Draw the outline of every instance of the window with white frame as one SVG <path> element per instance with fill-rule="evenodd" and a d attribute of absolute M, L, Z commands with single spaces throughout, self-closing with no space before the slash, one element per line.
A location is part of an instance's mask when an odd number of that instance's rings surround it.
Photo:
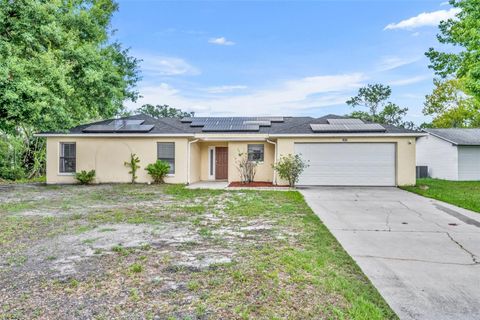
<path fill-rule="evenodd" d="M 248 160 L 251 161 L 263 162 L 264 160 L 264 145 L 262 144 L 248 144 Z"/>
<path fill-rule="evenodd" d="M 61 173 L 75 173 L 76 171 L 76 143 L 70 142 L 61 142 L 60 145 L 59 169 L 60 174 Z"/>
<path fill-rule="evenodd" d="M 157 159 L 160 160 L 167 162 L 170 166 L 170 169 L 169 174 L 174 174 L 175 172 L 175 143 L 173 142 L 158 142 L 157 145 Z"/>

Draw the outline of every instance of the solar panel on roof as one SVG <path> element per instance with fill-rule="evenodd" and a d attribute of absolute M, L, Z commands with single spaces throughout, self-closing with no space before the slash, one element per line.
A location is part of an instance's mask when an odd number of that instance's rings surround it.
<path fill-rule="evenodd" d="M 97 125 L 93 125 L 89 126 L 83 130 L 83 132 L 90 133 L 112 133 L 117 132 L 121 133 L 132 132 L 148 132 L 153 129 L 154 125 L 143 125 L 145 120 L 118 119 L 112 121 L 107 124 Z"/>
<path fill-rule="evenodd" d="M 153 129 L 154 125 L 143 125 L 131 124 L 133 125 L 128 125 L 124 126 L 119 129 L 116 130 L 116 132 L 148 132 Z"/>
<path fill-rule="evenodd" d="M 201 131 L 257 131 L 261 128 L 259 127 L 270 126 L 272 122 L 282 122 L 284 121 L 283 117 L 265 117 L 186 117 L 180 120 L 184 123 L 190 123 L 190 127 L 203 127 Z"/>
<path fill-rule="evenodd" d="M 370 124 L 360 123 L 362 124 L 354 123 L 349 124 L 310 124 L 312 131 L 317 132 L 383 132 L 387 130 L 384 127 L 378 124 Z"/>
<path fill-rule="evenodd" d="M 116 128 L 114 126 L 110 125 L 92 125 L 88 127 L 84 129 L 83 128 L 83 132 L 93 132 L 91 133 L 100 132 L 115 132 Z"/>
<path fill-rule="evenodd" d="M 364 124 L 364 122 L 362 120 L 358 119 L 349 118 L 347 119 L 327 119 L 327 122 L 331 124 Z"/>
<path fill-rule="evenodd" d="M 247 120 L 243 122 L 246 125 L 251 124 L 255 124 L 261 126 L 271 126 L 271 121 L 261 120 Z"/>
<path fill-rule="evenodd" d="M 351 131 L 385 131 L 386 129 L 382 126 L 379 124 L 374 123 L 368 124 L 363 123 L 361 124 L 346 124 L 347 129 Z"/>

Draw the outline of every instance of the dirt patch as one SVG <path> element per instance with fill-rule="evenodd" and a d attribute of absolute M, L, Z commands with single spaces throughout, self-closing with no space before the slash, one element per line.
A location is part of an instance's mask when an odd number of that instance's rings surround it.
<path fill-rule="evenodd" d="M 305 231 L 316 221 L 301 197 L 284 192 L 188 190 L 180 186 L 128 185 L 69 186 L 16 185 L 0 191 L 0 309 L 3 317 L 14 319 L 202 319 L 282 318 L 285 314 L 294 319 L 332 318 L 331 308 L 348 309 L 345 298 L 322 288 L 323 283 L 334 283 L 344 273 L 353 277 L 341 283 L 363 281 L 360 273 L 356 273 L 349 267 L 343 272 L 344 256 L 337 265 L 334 261 L 323 261 L 335 247 L 335 241 L 328 232 L 322 232 L 328 238 L 309 246 L 304 242 L 319 236 L 313 231 Z M 324 265 L 336 270 L 333 279 L 321 279 L 333 273 L 321 269 Z M 338 252 L 334 252 L 331 259 L 336 259 Z M 370 298 L 371 293 L 360 296 Z M 358 296 L 348 292 L 349 297 Z"/>

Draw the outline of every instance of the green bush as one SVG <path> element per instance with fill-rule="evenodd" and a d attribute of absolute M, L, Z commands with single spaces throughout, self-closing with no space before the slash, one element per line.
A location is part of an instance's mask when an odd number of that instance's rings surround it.
<path fill-rule="evenodd" d="M 131 154 L 130 159 L 130 161 L 125 161 L 124 164 L 126 167 L 130 168 L 129 174 L 130 173 L 131 175 L 131 182 L 132 184 L 136 182 L 137 177 L 136 173 L 140 166 L 139 167 L 140 160 L 136 154 Z"/>
<path fill-rule="evenodd" d="M 23 145 L 21 140 L 13 137 L 4 135 L 0 135 L 0 180 L 19 180 L 25 178 L 26 176 L 25 170 L 22 166 Z"/>
<path fill-rule="evenodd" d="M 167 174 L 168 174 L 170 170 L 170 164 L 164 161 L 158 160 L 155 163 L 147 165 L 145 169 L 152 178 L 154 181 L 154 183 L 164 183 L 164 179 Z"/>
<path fill-rule="evenodd" d="M 81 184 L 83 184 L 83 185 L 92 183 L 95 177 L 95 170 L 91 170 L 87 172 L 86 170 L 82 170 L 81 172 L 77 172 L 75 175 L 75 179 Z"/>
<path fill-rule="evenodd" d="M 282 179 L 288 181 L 290 187 L 294 187 L 296 182 L 298 181 L 300 175 L 308 165 L 301 157 L 300 155 L 296 155 L 288 154 L 287 156 L 282 156 L 278 162 L 272 166 L 273 168 L 278 174 Z"/>

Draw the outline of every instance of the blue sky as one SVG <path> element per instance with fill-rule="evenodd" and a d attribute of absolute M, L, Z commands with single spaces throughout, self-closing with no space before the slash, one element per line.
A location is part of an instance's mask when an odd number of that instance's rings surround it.
<path fill-rule="evenodd" d="M 447 4 L 437 1 L 292 1 L 287 2 L 261 1 L 208 1 L 202 2 L 119 0 L 120 7 L 113 20 L 113 28 L 117 29 L 114 37 L 131 49 L 133 55 L 143 60 L 141 67 L 143 80 L 139 83 L 139 91 L 143 97 L 135 104 L 129 102 L 128 107 L 132 109 L 145 103 L 167 104 L 203 115 L 298 115 L 320 116 L 329 113 L 344 114 L 352 111 L 344 102 L 366 83 L 390 84 L 393 90 L 392 101 L 409 108 L 408 119 L 418 124 L 427 120 L 421 113 L 424 97 L 431 91 L 433 76 L 424 53 L 431 46 L 440 47 L 435 37 L 439 21 L 454 14 L 454 10 Z"/>

